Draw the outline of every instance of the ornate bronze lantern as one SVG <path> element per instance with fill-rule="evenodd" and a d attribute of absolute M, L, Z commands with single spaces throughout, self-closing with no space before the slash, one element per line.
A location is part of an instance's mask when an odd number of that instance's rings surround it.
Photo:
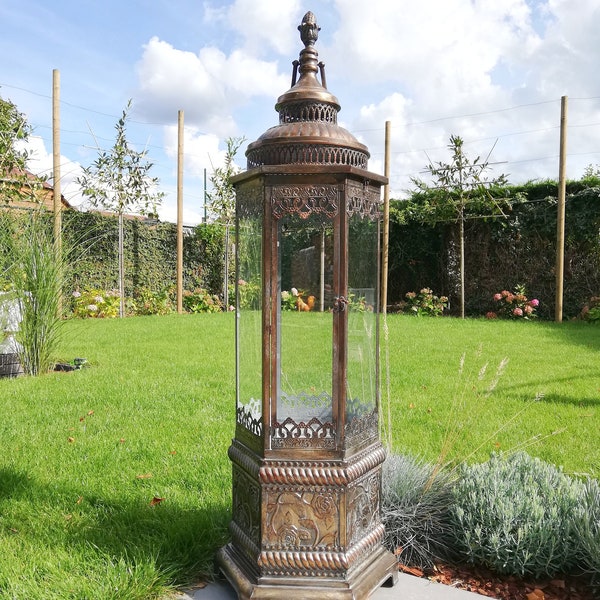
<path fill-rule="evenodd" d="M 248 170 L 233 179 L 236 192 L 236 254 L 237 266 L 236 375 L 237 415 L 235 437 L 228 453 L 233 464 L 233 516 L 230 527 L 232 541 L 218 553 L 218 565 L 241 598 L 284 598 L 288 591 L 303 599 L 366 598 L 385 581 L 397 579 L 396 558 L 382 547 L 384 530 L 380 517 L 381 465 L 385 457 L 378 430 L 378 275 L 380 190 L 386 178 L 367 171 L 368 149 L 337 123 L 338 101 L 326 88 L 324 68 L 314 47 L 319 31 L 314 15 L 308 12 L 299 28 L 305 46 L 294 66 L 291 88 L 277 100 L 280 124 L 267 130 L 246 152 Z"/>

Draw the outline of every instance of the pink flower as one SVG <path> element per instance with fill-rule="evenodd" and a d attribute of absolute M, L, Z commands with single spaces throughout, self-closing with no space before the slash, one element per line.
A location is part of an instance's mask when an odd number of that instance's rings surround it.
<path fill-rule="evenodd" d="M 501 293 L 496 293 L 493 298 L 496 301 L 500 301 L 502 298 L 503 297 Z"/>
<path fill-rule="evenodd" d="M 524 310 L 525 314 L 530 315 L 533 313 L 534 307 L 530 305 L 526 305 L 524 308 Z"/>
<path fill-rule="evenodd" d="M 514 313 L 512 314 L 518 317 L 523 316 L 523 311 L 521 308 L 517 307 L 512 311 Z"/>
<path fill-rule="evenodd" d="M 497 314 L 495 312 L 491 311 L 490 311 L 486 313 L 485 317 L 488 319 L 495 319 L 497 318 Z"/>
<path fill-rule="evenodd" d="M 539 300 L 537 299 L 533 299 L 530 301 L 530 305 L 533 307 L 535 307 L 539 306 Z"/>

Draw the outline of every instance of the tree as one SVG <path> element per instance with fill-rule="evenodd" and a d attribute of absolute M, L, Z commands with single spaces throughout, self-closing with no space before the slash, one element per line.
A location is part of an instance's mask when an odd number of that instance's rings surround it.
<path fill-rule="evenodd" d="M 112 148 L 108 151 L 98 148 L 98 158 L 88 167 L 83 169 L 83 175 L 77 179 L 84 196 L 88 197 L 94 207 L 101 207 L 118 214 L 118 249 L 120 304 L 120 316 L 124 317 L 124 283 L 123 216 L 125 212 L 136 212 L 140 214 L 155 215 L 164 194 L 156 190 L 159 180 L 148 175 L 154 164 L 147 160 L 147 150 L 140 152 L 133 149 L 127 140 L 126 131 L 128 116 L 132 104 L 130 99 L 116 125 L 116 139 Z"/>
<path fill-rule="evenodd" d="M 208 194 L 210 207 L 220 221 L 225 225 L 224 288 L 224 305 L 227 309 L 229 304 L 228 297 L 228 282 L 229 276 L 228 272 L 229 260 L 229 229 L 235 217 L 235 191 L 230 179 L 240 171 L 234 161 L 237 153 L 246 138 L 240 137 L 238 138 L 228 138 L 226 142 L 227 148 L 223 167 L 214 168 L 210 180 L 214 190 Z"/>
<path fill-rule="evenodd" d="M 31 132 L 31 128 L 26 118 L 11 101 L 0 98 L 0 196 L 5 202 L 9 202 L 11 198 L 18 198 L 24 195 L 24 190 L 29 190 L 33 184 L 32 180 L 27 179 L 25 170 L 28 154 L 25 150 L 19 148 L 19 143 L 27 140 Z"/>
<path fill-rule="evenodd" d="M 504 174 L 492 179 L 485 177 L 485 172 L 489 170 L 489 155 L 482 163 L 479 156 L 472 160 L 467 157 L 463 148 L 464 143 L 461 137 L 451 134 L 448 149 L 452 152 L 451 163 L 431 162 L 426 166 L 426 171 L 433 177 L 434 189 L 440 193 L 431 195 L 432 212 L 443 212 L 458 222 L 459 232 L 460 315 L 463 319 L 465 315 L 465 275 L 464 271 L 465 239 L 464 229 L 467 207 L 475 208 L 479 215 L 489 216 L 503 212 L 500 203 L 492 196 L 491 189 L 506 185 L 507 179 Z M 412 179 L 417 188 L 416 194 L 430 191 L 429 185 L 421 180 Z"/>

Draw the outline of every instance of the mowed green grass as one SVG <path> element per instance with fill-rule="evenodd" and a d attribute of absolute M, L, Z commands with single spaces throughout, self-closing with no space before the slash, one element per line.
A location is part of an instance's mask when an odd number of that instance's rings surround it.
<path fill-rule="evenodd" d="M 59 358 L 87 357 L 90 365 L 82 371 L 0 381 L 0 549 L 0 598 L 47 599 L 162 598 L 171 588 L 211 576 L 214 552 L 226 542 L 231 500 L 231 473 L 227 452 L 234 430 L 234 315 L 230 313 L 66 322 Z M 480 320 L 428 319 L 390 315 L 381 330 L 381 363 L 389 363 L 389 386 L 385 370 L 382 379 L 382 422 L 385 434 L 391 422 L 392 449 L 436 460 L 441 454 L 445 462 L 484 460 L 494 450 L 507 451 L 521 447 L 572 472 L 599 476 L 600 329 L 583 323 L 497 322 Z M 298 340 L 298 359 L 311 350 L 311 340 Z M 508 361 L 492 392 L 497 366 L 507 357 Z"/>

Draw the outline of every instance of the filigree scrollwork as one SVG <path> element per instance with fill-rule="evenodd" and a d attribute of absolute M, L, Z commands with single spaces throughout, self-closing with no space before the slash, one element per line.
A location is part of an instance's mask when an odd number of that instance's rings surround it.
<path fill-rule="evenodd" d="M 378 413 L 376 409 L 367 413 L 354 416 L 345 424 L 345 435 L 348 443 L 352 443 L 355 439 L 378 439 Z"/>
<path fill-rule="evenodd" d="M 346 188 L 347 206 L 347 212 L 350 216 L 355 215 L 375 221 L 380 218 L 380 199 L 379 190 L 368 186 L 354 183 L 348 183 Z"/>
<path fill-rule="evenodd" d="M 238 188 L 236 192 L 236 215 L 238 219 L 255 219 L 261 217 L 263 212 L 264 192 L 264 186 L 259 182 L 253 181 Z"/>
<path fill-rule="evenodd" d="M 341 146 L 327 146 L 320 144 L 291 144 L 278 144 L 270 146 L 263 146 L 249 150 L 247 154 L 247 165 L 249 169 L 265 165 L 301 164 L 346 165 L 366 169 L 368 165 L 368 154 L 363 151 Z"/>
<path fill-rule="evenodd" d="M 305 491 L 279 490 L 268 491 L 267 514 L 264 547 L 269 550 L 294 551 L 304 549 L 333 551 L 339 549 L 339 492 L 323 489 Z"/>
<path fill-rule="evenodd" d="M 305 220 L 313 214 L 320 214 L 332 219 L 339 211 L 338 190 L 336 186 L 297 185 L 295 186 L 284 186 L 275 188 L 271 200 L 272 212 L 275 219 L 280 219 L 287 215 L 296 215 Z"/>
<path fill-rule="evenodd" d="M 304 101 L 303 102 L 289 103 L 281 107 L 279 113 L 279 120 L 281 124 L 299 122 L 319 122 L 336 124 L 338 111 L 336 106 L 324 102 Z"/>
<path fill-rule="evenodd" d="M 309 422 L 297 422 L 288 417 L 281 423 L 274 421 L 271 430 L 271 442 L 273 448 L 309 448 L 313 447 L 324 448 L 331 448 L 335 447 L 335 439 L 336 437 L 334 424 L 329 422 L 322 422 L 314 416 Z"/>
<path fill-rule="evenodd" d="M 261 401 L 256 399 L 251 399 L 246 405 L 238 404 L 236 412 L 237 422 L 255 435 L 259 436 L 262 435 L 263 424 L 261 410 Z"/>
<path fill-rule="evenodd" d="M 380 470 L 376 473 L 366 478 L 348 490 L 348 501 L 349 509 L 348 513 L 349 541 L 352 544 L 358 541 L 366 535 L 380 523 L 380 495 L 381 481 Z"/>
<path fill-rule="evenodd" d="M 234 521 L 239 528 L 250 541 L 258 547 L 260 544 L 260 488 L 255 481 L 246 476 L 242 471 L 234 466 L 233 471 L 233 515 Z"/>

